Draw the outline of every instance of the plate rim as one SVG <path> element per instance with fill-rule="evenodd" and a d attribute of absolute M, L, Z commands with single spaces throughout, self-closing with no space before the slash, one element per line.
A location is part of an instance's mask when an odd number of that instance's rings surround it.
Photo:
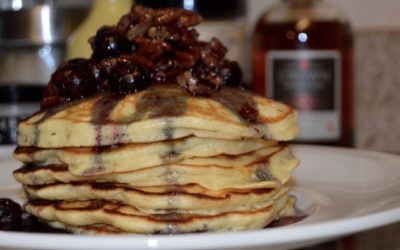
<path fill-rule="evenodd" d="M 250 247 L 265 246 L 283 243 L 281 239 L 286 236 L 283 234 L 299 233 L 299 227 L 292 227 L 288 226 L 286 227 L 265 229 L 261 230 L 230 232 L 209 233 L 177 235 L 131 235 L 117 236 L 109 235 L 100 237 L 91 235 L 79 235 L 39 233 L 32 233 L 10 232 L 0 231 L 0 247 L 7 247 L 26 248 L 24 241 L 31 240 L 30 247 L 35 248 L 50 249 L 54 249 L 64 244 L 70 244 L 73 237 L 74 241 L 89 244 L 83 249 L 110 249 L 110 244 L 113 243 L 112 247 L 120 249 L 187 249 L 193 246 L 193 240 L 207 242 L 200 247 L 196 245 L 196 249 L 228 248 L 235 247 Z M 316 239 L 333 238 L 394 223 L 393 217 L 397 217 L 400 221 L 400 207 L 376 213 L 354 217 L 345 220 L 339 219 L 315 224 L 301 225 L 300 237 L 285 239 L 285 243 L 291 243 Z M 332 228 L 339 228 L 346 228 L 337 233 L 331 233 Z M 43 245 L 42 237 L 37 237 L 39 234 L 47 237 L 46 245 Z M 242 238 L 251 238 L 252 243 L 241 244 L 245 239 Z M 82 246 L 71 246 L 66 249 L 82 249 Z M 10 237 L 16 239 L 10 244 L 1 244 L 9 241 Z M 216 239 L 224 238 L 223 244 L 219 241 L 213 241 Z M 317 238 L 313 233 L 317 230 L 320 230 Z M 132 244 L 136 244 L 139 248 L 132 248 Z M 97 246 L 93 246 L 93 241 L 96 241 Z M 266 235 L 269 239 L 265 240 Z"/>
<path fill-rule="evenodd" d="M 84 243 L 84 249 L 108 249 L 112 248 L 125 249 L 187 249 L 193 247 L 193 241 L 199 242 L 203 242 L 201 246 L 196 246 L 196 249 L 203 249 L 241 247 L 254 247 L 275 245 L 326 238 L 333 238 L 374 228 L 386 225 L 400 221 L 400 206 L 386 210 L 348 218 L 342 218 L 316 223 L 309 224 L 293 227 L 291 225 L 278 228 L 271 228 L 260 230 L 193 234 L 175 235 L 140 235 L 106 236 L 74 235 L 52 234 L 46 234 L 40 233 L 40 235 L 46 237 L 38 237 L 38 233 L 8 232 L 4 231 L 0 231 L 0 247 L 26 248 L 28 241 L 30 249 L 34 248 L 49 249 L 59 248 L 60 245 L 69 246 L 65 249 L 82 249 L 82 243 Z M 399 161 L 399 170 L 400 168 L 400 156 L 390 153 L 361 149 L 354 149 L 328 146 L 306 145 L 301 145 L 293 144 L 293 149 L 302 151 L 319 150 L 336 154 L 341 153 L 352 154 L 356 153 L 358 157 L 365 155 L 379 157 L 380 160 Z M 4 151 L 12 150 L 14 146 L 0 146 L 0 163 Z M 286 234 L 292 234 L 296 233 L 297 237 L 288 238 L 282 241 Z M 46 238 L 46 245 L 43 244 L 43 238 Z M 316 230 L 318 230 L 318 234 L 314 235 Z M 74 244 L 70 242 L 78 242 L 80 243 Z M 95 239 L 96 245 L 92 244 Z M 70 240 L 74 237 L 74 241 Z"/>

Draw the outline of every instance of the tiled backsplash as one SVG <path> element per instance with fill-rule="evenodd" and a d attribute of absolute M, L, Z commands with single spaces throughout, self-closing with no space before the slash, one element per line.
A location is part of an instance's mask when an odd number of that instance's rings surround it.
<path fill-rule="evenodd" d="M 397 31 L 371 31 L 359 32 L 355 34 L 355 76 L 356 90 L 355 94 L 356 102 L 356 147 L 389 152 L 400 153 L 400 30 Z"/>

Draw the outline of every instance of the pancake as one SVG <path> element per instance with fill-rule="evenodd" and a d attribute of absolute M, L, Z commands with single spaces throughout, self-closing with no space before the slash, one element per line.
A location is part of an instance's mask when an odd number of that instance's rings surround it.
<path fill-rule="evenodd" d="M 188 214 L 174 213 L 158 215 L 144 213 L 133 207 L 116 203 L 96 200 L 78 201 L 46 201 L 38 200 L 28 202 L 25 208 L 29 213 L 46 221 L 56 221 L 71 227 L 81 227 L 101 224 L 110 226 L 119 230 L 132 233 L 165 233 L 169 234 L 173 233 L 196 232 L 209 231 L 207 232 L 219 231 L 246 230 L 263 228 L 274 219 L 285 214 L 287 204 L 293 205 L 291 199 L 289 199 L 285 190 L 276 195 L 267 206 L 251 210 L 223 212 L 215 215 Z"/>
<path fill-rule="evenodd" d="M 58 221 L 52 221 L 48 222 L 51 226 L 55 228 L 67 230 L 73 233 L 78 234 L 100 235 L 117 234 L 128 234 L 131 232 L 121 230 L 109 225 L 103 224 L 94 224 L 82 226 L 74 226 L 67 224 L 62 223 Z M 272 222 L 279 221 L 280 218 L 293 217 L 296 213 L 293 208 L 296 201 L 293 196 L 289 196 L 285 205 L 281 210 L 280 209 Z M 206 228 L 202 229 L 204 230 L 199 230 L 191 232 L 186 233 L 198 233 L 207 232 Z M 153 233 L 162 233 L 158 231 Z"/>
<path fill-rule="evenodd" d="M 233 155 L 238 155 L 250 152 L 259 149 L 276 145 L 277 141 L 270 141 L 258 139 L 240 140 L 227 140 L 191 137 L 181 139 L 151 143 L 139 144 L 131 144 L 121 145 L 117 147 L 59 148 L 46 148 L 18 147 L 14 154 L 16 159 L 27 164 L 41 165 L 62 164 L 68 165 L 69 171 L 75 175 L 88 176 L 129 171 L 176 162 L 193 157 L 210 157 L 222 154 Z"/>
<path fill-rule="evenodd" d="M 215 37 L 208 42 L 198 40 L 199 35 L 194 27 L 203 19 L 196 13 L 177 8 L 155 10 L 133 5 L 130 13 L 123 16 L 117 25 L 102 27 L 90 41 L 93 52 L 90 59 L 73 59 L 60 64 L 52 75 L 44 93 L 40 111 L 19 122 L 15 158 L 24 164 L 12 174 L 21 183 L 27 195 L 26 212 L 53 226 L 81 234 L 160 233 L 164 234 L 258 229 L 285 215 L 293 215 L 294 200 L 289 194 L 291 173 L 299 162 L 292 154 L 286 143 L 298 134 L 297 112 L 283 103 L 257 95 L 243 89 L 242 72 L 237 62 L 226 59 L 226 47 Z"/>
<path fill-rule="evenodd" d="M 99 235 L 105 235 L 125 234 L 129 233 L 111 226 L 103 224 L 97 224 L 82 226 L 72 226 L 61 223 L 57 221 L 48 222 L 48 224 L 53 228 L 65 230 L 71 232 L 75 234 Z"/>
<path fill-rule="evenodd" d="M 127 184 L 134 186 L 151 186 L 197 184 L 205 188 L 213 190 L 218 190 L 228 188 L 254 188 L 271 187 L 274 182 L 281 183 L 286 183 L 290 177 L 290 174 L 298 163 L 298 160 L 292 155 L 288 146 L 277 146 L 268 149 L 273 152 L 260 158 L 256 156 L 248 165 L 236 166 L 200 165 L 191 165 L 183 163 L 164 165 L 128 172 L 121 174 L 110 174 L 87 177 L 77 176 L 70 173 L 67 166 L 55 165 L 40 167 L 24 167 L 14 171 L 14 176 L 20 183 L 28 185 L 37 185 L 48 184 L 58 182 L 66 183 L 79 181 L 94 182 L 109 182 Z M 243 157 L 251 158 L 251 154 Z M 230 157 L 225 160 L 232 160 Z"/>
<path fill-rule="evenodd" d="M 296 123 L 297 113 L 293 109 L 281 103 L 238 89 L 227 87 L 213 93 L 211 97 L 203 98 L 191 95 L 184 89 L 175 84 L 164 84 L 160 85 L 154 85 L 143 91 L 130 95 L 115 95 L 103 93 L 96 96 L 39 112 L 18 124 L 18 145 L 50 148 L 92 146 L 151 142 L 181 138 L 193 135 L 202 138 L 215 138 L 235 140 L 245 138 L 264 138 L 284 141 L 293 139 L 299 130 Z M 258 111 L 256 119 L 250 122 L 242 117 L 241 113 L 246 112 L 246 106 Z"/>
<path fill-rule="evenodd" d="M 217 214 L 228 211 L 241 211 L 250 209 L 261 206 L 266 203 L 270 202 L 271 197 L 283 188 L 276 188 L 273 182 L 270 188 L 246 189 L 208 190 L 196 185 L 164 186 L 154 187 L 132 187 L 124 185 L 111 183 L 57 183 L 53 184 L 30 186 L 26 186 L 25 189 L 31 198 L 38 199 L 71 201 L 78 200 L 96 200 L 117 201 L 127 205 L 134 206 L 139 210 L 147 213 L 162 214 L 172 210 L 175 210 L 181 213 Z"/>

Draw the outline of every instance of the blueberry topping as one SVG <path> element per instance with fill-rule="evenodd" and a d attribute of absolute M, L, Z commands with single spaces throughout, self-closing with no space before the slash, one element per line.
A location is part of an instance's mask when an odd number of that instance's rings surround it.
<path fill-rule="evenodd" d="M 20 229 L 22 224 L 22 210 L 19 204 L 9 199 L 2 198 L 1 200 L 0 198 L 0 230 L 10 231 L 11 230 L 15 231 L 16 230 Z"/>
<path fill-rule="evenodd" d="M 227 49 L 218 38 L 213 38 L 209 41 L 200 41 L 198 32 L 192 27 L 202 22 L 202 17 L 197 13 L 183 9 L 171 8 L 152 9 L 137 5 L 133 5 L 129 13 L 123 16 L 115 26 L 103 26 L 90 41 L 93 52 L 90 59 L 75 59 L 62 64 L 52 76 L 42 101 L 42 109 L 78 99 L 89 97 L 100 91 L 110 91 L 121 94 L 130 94 L 143 90 L 151 84 L 176 83 L 192 94 L 198 96 L 211 96 L 211 92 L 218 91 L 225 86 L 237 87 L 241 85 L 242 79 L 242 71 L 237 63 L 226 59 Z"/>
<path fill-rule="evenodd" d="M 80 59 L 76 59 L 68 62 L 60 66 L 56 71 L 51 77 L 50 83 L 54 85 L 54 86 L 61 96 L 67 96 L 72 100 L 77 99 L 81 99 L 90 96 L 96 92 L 97 88 L 95 78 L 91 72 L 87 70 L 86 65 L 86 60 Z"/>
<path fill-rule="evenodd" d="M 141 90 L 145 89 L 149 82 L 149 76 L 145 69 L 139 65 L 129 64 L 122 64 L 115 67 L 110 77 L 109 81 L 109 85 L 112 92 L 122 94 L 129 94 L 137 92 Z"/>
<path fill-rule="evenodd" d="M 95 37 L 91 40 L 91 44 L 93 51 L 92 57 L 98 60 L 109 57 L 115 57 L 128 52 L 130 47 L 129 42 L 124 34 L 120 33 L 116 29 L 112 27 L 105 26 L 100 28 L 97 33 Z"/>
<path fill-rule="evenodd" d="M 231 62 L 225 62 L 221 70 L 221 72 L 225 85 L 233 87 L 237 87 L 241 85 L 242 81 L 243 75 L 242 71 L 238 63 L 234 61 L 229 61 Z"/>

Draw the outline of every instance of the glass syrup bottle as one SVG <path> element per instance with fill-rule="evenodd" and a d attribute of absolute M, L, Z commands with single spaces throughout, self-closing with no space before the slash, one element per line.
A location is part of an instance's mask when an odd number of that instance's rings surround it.
<path fill-rule="evenodd" d="M 259 93 L 286 103 L 299 111 L 299 124 L 301 132 L 295 140 L 298 143 L 306 143 L 352 147 L 353 143 L 354 124 L 353 85 L 353 46 L 351 29 L 346 17 L 343 13 L 322 0 L 281 0 L 280 2 L 266 11 L 261 17 L 256 25 L 252 39 L 252 89 Z"/>

